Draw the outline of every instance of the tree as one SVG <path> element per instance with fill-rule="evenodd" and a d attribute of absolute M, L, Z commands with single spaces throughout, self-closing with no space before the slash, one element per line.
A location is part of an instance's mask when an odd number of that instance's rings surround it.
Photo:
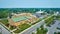
<path fill-rule="evenodd" d="M 56 33 L 59 34 L 60 34 L 60 32 Z"/>
<path fill-rule="evenodd" d="M 32 34 L 34 34 L 33 31 Z"/>
<path fill-rule="evenodd" d="M 37 28 L 37 33 L 35 34 L 40 34 L 39 28 Z"/>
<path fill-rule="evenodd" d="M 45 30 L 44 29 L 43 25 L 40 26 L 41 30 Z"/>
<path fill-rule="evenodd" d="M 37 30 L 37 33 L 35 34 L 46 34 L 47 32 L 46 28 L 45 30 L 42 24 L 40 28 L 37 28 L 36 32 Z"/>

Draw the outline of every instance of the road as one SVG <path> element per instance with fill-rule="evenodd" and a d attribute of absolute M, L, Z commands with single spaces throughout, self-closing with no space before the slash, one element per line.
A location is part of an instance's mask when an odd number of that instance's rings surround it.
<path fill-rule="evenodd" d="M 58 32 L 59 30 L 56 29 L 58 25 L 60 22 L 60 20 L 56 20 L 55 24 L 53 24 L 50 28 L 49 26 L 47 34 L 54 34 L 54 32 Z"/>
<path fill-rule="evenodd" d="M 21 32 L 20 34 L 30 34 L 42 25 L 45 24 L 44 19 L 43 20 L 38 23 L 37 23 L 33 25 L 27 29 Z M 9 34 L 11 33 L 2 26 L 0 24 L 0 27 L 2 27 L 2 34 Z M 49 18 L 49 17 L 48 16 L 48 18 Z"/>
<path fill-rule="evenodd" d="M 34 25 L 27 29 L 26 30 L 26 31 L 19 33 L 22 34 L 30 34 L 38 28 L 45 23 L 44 20 Z"/>
<path fill-rule="evenodd" d="M 0 28 L 2 28 L 2 34 L 9 34 L 11 33 L 7 30 L 1 25 L 0 24 Z"/>
<path fill-rule="evenodd" d="M 18 34 L 30 34 L 34 31 L 37 31 L 35 30 L 41 26 L 41 25 L 45 24 L 44 20 L 46 19 L 43 19 L 43 20 L 38 23 L 37 23 L 33 25 L 29 28 L 25 30 Z M 48 18 L 52 16 L 54 15 L 49 16 Z"/>

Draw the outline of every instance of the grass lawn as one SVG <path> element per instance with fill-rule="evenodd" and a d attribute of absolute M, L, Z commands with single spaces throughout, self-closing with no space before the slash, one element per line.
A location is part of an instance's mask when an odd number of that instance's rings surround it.
<path fill-rule="evenodd" d="M 38 20 L 31 24 L 33 25 L 41 21 L 42 19 L 39 18 Z"/>
<path fill-rule="evenodd" d="M 23 24 L 18 27 L 21 28 L 17 30 L 13 32 L 18 33 L 19 33 L 24 30 L 30 27 L 31 25 L 27 24 Z M 38 20 L 34 23 L 32 25 L 33 25 L 39 22 L 40 21 L 42 21 L 40 19 Z"/>
<path fill-rule="evenodd" d="M 46 26 L 50 26 L 50 25 L 54 19 L 54 16 L 50 16 L 52 17 L 46 18 L 45 19 Z"/>
<path fill-rule="evenodd" d="M 7 26 L 9 25 L 7 24 L 9 24 L 7 19 L 4 19 L 0 20 L 0 22 Z"/>
<path fill-rule="evenodd" d="M 1 31 L 0 34 L 2 34 Z"/>
<path fill-rule="evenodd" d="M 23 24 L 18 27 L 21 29 L 19 29 L 13 32 L 18 33 L 19 33 L 24 30 L 30 27 L 32 25 L 27 24 Z"/>
<path fill-rule="evenodd" d="M 38 34 L 46 34 L 48 31 L 49 30 L 43 27 L 45 26 L 41 25 L 40 27 L 36 29 L 36 33 L 34 32 L 31 34 L 35 34 L 33 33 Z"/>
<path fill-rule="evenodd" d="M 13 26 L 12 26 L 11 25 L 9 29 L 12 30 L 17 28 Z"/>

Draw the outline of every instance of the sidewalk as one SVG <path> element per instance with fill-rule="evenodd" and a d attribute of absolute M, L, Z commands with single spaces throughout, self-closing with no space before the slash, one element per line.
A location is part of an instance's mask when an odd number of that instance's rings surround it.
<path fill-rule="evenodd" d="M 37 23 L 28 28 L 28 29 L 26 29 L 20 33 L 18 34 L 27 34 L 28 32 L 30 32 L 36 29 L 37 27 L 40 27 L 41 25 L 44 24 L 44 21 L 45 19 L 42 20 L 42 21 L 39 22 L 39 23 Z M 52 16 L 49 16 L 48 18 Z M 53 15 L 52 15 L 53 16 Z M 47 19 L 47 18 L 46 19 Z"/>

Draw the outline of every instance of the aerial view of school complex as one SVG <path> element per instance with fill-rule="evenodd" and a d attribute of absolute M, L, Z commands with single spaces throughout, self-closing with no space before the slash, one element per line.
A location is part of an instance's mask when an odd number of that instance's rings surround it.
<path fill-rule="evenodd" d="M 60 8 L 0 8 L 0 34 L 60 34 Z"/>
<path fill-rule="evenodd" d="M 60 34 L 60 0 L 0 0 L 0 34 Z"/>

